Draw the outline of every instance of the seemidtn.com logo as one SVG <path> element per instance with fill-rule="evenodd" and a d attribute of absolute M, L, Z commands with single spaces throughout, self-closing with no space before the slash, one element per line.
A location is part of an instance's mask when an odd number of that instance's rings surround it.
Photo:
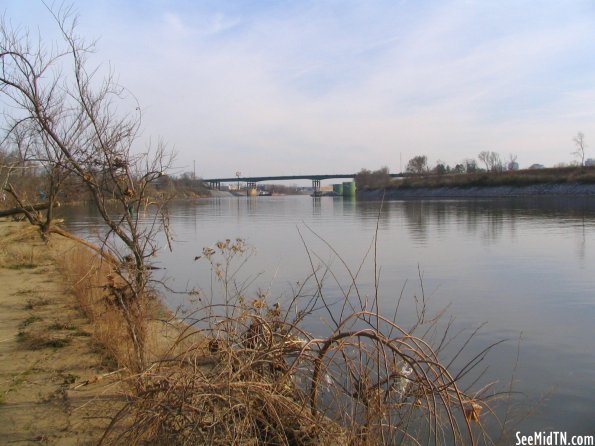
<path fill-rule="evenodd" d="M 542 431 L 526 435 L 516 432 L 516 445 L 519 446 L 576 446 L 595 446 L 595 440 L 593 435 L 570 435 L 566 432 L 553 431 L 551 432 Z"/>

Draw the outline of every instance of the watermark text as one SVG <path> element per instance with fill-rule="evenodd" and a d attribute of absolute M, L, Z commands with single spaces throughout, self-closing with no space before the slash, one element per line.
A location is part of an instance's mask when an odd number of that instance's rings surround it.
<path fill-rule="evenodd" d="M 544 431 L 534 433 L 524 435 L 519 432 L 516 432 L 516 446 L 595 446 L 595 439 L 593 435 L 569 435 L 567 432 L 555 431 L 548 432 Z"/>

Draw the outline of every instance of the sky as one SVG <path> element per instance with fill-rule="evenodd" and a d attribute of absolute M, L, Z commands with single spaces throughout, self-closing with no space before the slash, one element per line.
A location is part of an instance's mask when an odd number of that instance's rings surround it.
<path fill-rule="evenodd" d="M 89 40 L 98 39 L 92 62 L 115 72 L 119 82 L 134 93 L 143 111 L 143 131 L 137 143 L 138 150 L 161 137 L 176 154 L 172 173 L 191 171 L 204 178 L 233 177 L 238 171 L 247 176 L 349 173 L 388 166 L 392 173 L 400 172 L 414 155 L 426 155 L 431 166 L 441 161 L 453 166 L 486 150 L 498 152 L 507 161 L 512 153 L 522 168 L 537 162 L 548 166 L 575 161 L 573 139 L 579 131 L 585 134 L 587 158 L 595 156 L 595 2 L 588 0 L 443 0 L 314 1 L 264 0 L 195 1 L 189 0 L 91 0 L 72 3 L 80 16 L 78 32 Z M 38 30 L 47 42 L 56 37 L 56 30 L 44 5 L 38 0 L 3 0 L 0 8 L 13 24 Z"/>

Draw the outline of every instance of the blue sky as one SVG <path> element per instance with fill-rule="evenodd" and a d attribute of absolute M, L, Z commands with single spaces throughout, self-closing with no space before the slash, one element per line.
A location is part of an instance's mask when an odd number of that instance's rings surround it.
<path fill-rule="evenodd" d="M 176 153 L 176 172 L 191 170 L 194 159 L 198 176 L 233 176 L 238 170 L 247 175 L 283 175 L 317 173 L 352 173 L 364 168 L 374 169 L 387 165 L 395 173 L 413 156 L 424 153 L 434 165 L 439 159 L 453 165 L 484 150 L 517 155 L 521 168 L 537 162 L 547 165 L 572 161 L 573 138 L 579 130 L 586 135 L 588 157 L 595 157 L 595 3 L 591 1 L 541 1 L 535 0 L 461 1 L 165 1 L 96 0 L 74 2 L 80 16 L 79 32 L 90 39 L 99 38 L 94 62 L 114 68 L 120 82 L 135 94 L 143 107 L 144 129 L 139 147 L 161 136 Z M 31 0 L 7 0 L 1 7 L 14 24 L 38 27 L 46 35 L 52 35 L 52 27 L 42 3 Z"/>

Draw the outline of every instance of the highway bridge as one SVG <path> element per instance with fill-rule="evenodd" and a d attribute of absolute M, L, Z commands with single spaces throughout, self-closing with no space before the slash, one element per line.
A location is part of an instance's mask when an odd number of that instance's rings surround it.
<path fill-rule="evenodd" d="M 317 192 L 320 188 L 320 183 L 322 180 L 333 179 L 351 179 L 355 178 L 356 174 L 314 174 L 310 175 L 271 176 L 247 177 L 242 177 L 242 176 L 223 178 L 215 178 L 203 179 L 203 182 L 207 184 L 210 188 L 220 190 L 222 183 L 242 182 L 247 184 L 248 189 L 256 187 L 256 183 L 264 181 L 277 181 L 300 180 L 311 180 L 313 189 Z M 392 177 L 403 177 L 405 174 L 388 174 Z"/>

